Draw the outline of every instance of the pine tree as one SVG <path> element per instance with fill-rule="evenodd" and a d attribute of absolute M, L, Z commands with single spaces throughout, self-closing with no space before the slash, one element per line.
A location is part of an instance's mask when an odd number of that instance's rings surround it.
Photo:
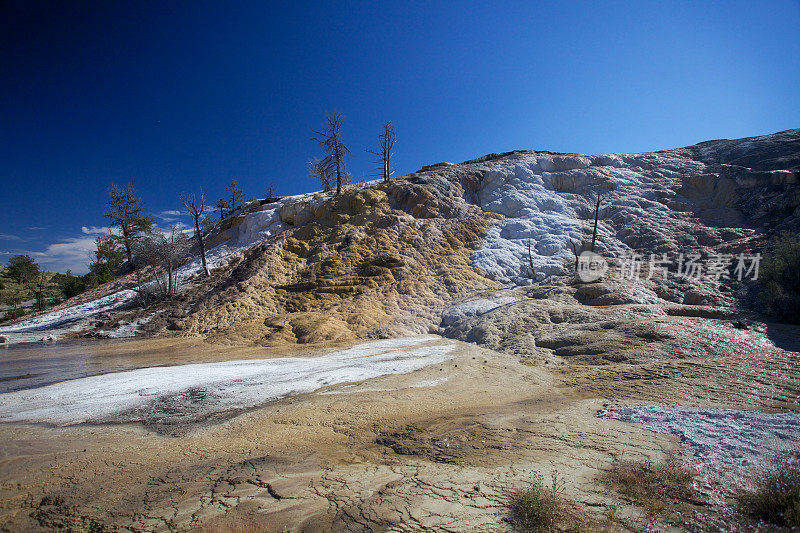
<path fill-rule="evenodd" d="M 226 215 L 226 210 L 230 210 L 230 206 L 228 202 L 225 198 L 219 198 L 216 203 L 215 206 L 220 216 L 220 222 L 225 219 Z"/>
<path fill-rule="evenodd" d="M 230 214 L 232 214 L 241 206 L 243 201 L 245 197 L 245 193 L 238 186 L 236 180 L 232 180 L 231 184 L 226 187 L 227 194 L 226 199 L 230 210 Z"/>
<path fill-rule="evenodd" d="M 108 190 L 110 199 L 107 203 L 107 212 L 103 215 L 110 220 L 112 227 L 118 227 L 121 232 L 117 235 L 112 235 L 113 239 L 124 247 L 126 256 L 129 264 L 133 264 L 132 251 L 134 243 L 145 233 L 149 232 L 153 225 L 153 219 L 143 214 L 142 200 L 137 195 L 136 190 L 131 182 L 123 190 L 112 184 Z"/>

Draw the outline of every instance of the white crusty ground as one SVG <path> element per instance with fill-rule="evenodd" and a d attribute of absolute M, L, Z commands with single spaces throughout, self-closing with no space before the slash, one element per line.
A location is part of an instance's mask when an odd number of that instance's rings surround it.
<path fill-rule="evenodd" d="M 447 360 L 456 344 L 435 336 L 422 336 L 369 342 L 321 356 L 302 358 L 295 357 L 231 361 L 146 368 L 80 378 L 33 389 L 0 394 L 0 422 L 39 422 L 57 425 L 70 425 L 88 422 L 131 421 L 151 422 L 161 419 L 195 421 L 217 414 L 250 408 L 278 398 L 313 391 L 326 386 L 349 382 L 357 382 L 384 375 L 406 373 Z"/>
<path fill-rule="evenodd" d="M 616 188 L 601 209 L 598 230 L 598 250 L 607 255 L 621 257 L 634 248 L 648 248 L 655 252 L 675 252 L 678 248 L 676 226 L 687 219 L 691 201 L 675 194 L 683 176 L 702 174 L 704 164 L 673 154 L 659 154 L 614 154 L 599 156 L 521 154 L 475 165 L 488 170 L 476 199 L 484 210 L 503 214 L 505 219 L 489 231 L 481 248 L 472 254 L 473 265 L 482 269 L 492 278 L 505 283 L 530 284 L 532 280 L 528 257 L 528 241 L 531 242 L 531 258 L 535 271 L 533 279 L 540 280 L 567 272 L 565 267 L 573 258 L 572 241 L 590 240 L 596 191 L 611 182 Z"/>
<path fill-rule="evenodd" d="M 721 480 L 723 489 L 732 489 L 745 483 L 754 471 L 772 466 L 769 462 L 788 452 L 792 453 L 800 450 L 800 415 L 793 413 L 769 414 L 757 411 L 746 411 L 727 409 L 680 407 L 671 408 L 651 405 L 621 407 L 610 412 L 610 416 L 616 419 L 637 424 L 650 431 L 675 435 L 689 453 L 703 480 L 719 487 Z"/>

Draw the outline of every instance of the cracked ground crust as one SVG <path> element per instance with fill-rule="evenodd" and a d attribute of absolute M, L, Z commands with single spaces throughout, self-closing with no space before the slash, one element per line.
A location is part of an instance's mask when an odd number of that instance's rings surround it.
<path fill-rule="evenodd" d="M 147 531 L 189 531 L 228 511 L 256 513 L 275 529 L 290 528 L 305 531 L 409 530 L 424 527 L 442 531 L 503 529 L 507 493 L 529 481 L 532 472 L 557 470 L 570 476 L 570 490 L 588 504 L 602 506 L 610 501 L 593 479 L 621 446 L 656 459 L 677 446 L 672 438 L 639 431 L 626 423 L 594 417 L 602 403 L 576 395 L 560 386 L 552 373 L 519 363 L 514 357 L 458 342 L 455 359 L 410 374 L 387 376 L 352 385 L 331 387 L 321 392 L 281 400 L 219 424 L 199 427 L 179 437 L 163 437 L 138 425 L 51 427 L 9 424 L 0 426 L 4 444 L 0 466 L 0 524 L 8 532 L 47 529 Z M 401 447 L 385 439 L 405 437 Z"/>
<path fill-rule="evenodd" d="M 7 532 L 47 529 L 146 531 L 190 531 L 227 512 L 254 514 L 276 531 L 286 527 L 300 531 L 430 530 L 447 531 L 508 529 L 506 504 L 509 492 L 530 482 L 534 472 L 558 472 L 568 480 L 568 494 L 597 512 L 618 505 L 618 515 L 635 522 L 643 517 L 595 481 L 616 456 L 657 460 L 680 448 L 675 438 L 643 431 L 635 426 L 594 415 L 608 403 L 675 401 L 696 405 L 735 405 L 742 394 L 725 384 L 741 379 L 741 366 L 735 358 L 697 359 L 637 365 L 563 365 L 552 369 L 520 363 L 517 357 L 459 342 L 454 359 L 410 374 L 388 376 L 277 401 L 222 423 L 196 427 L 178 437 L 163 437 L 138 425 L 53 427 L 8 424 L 0 426 L 4 446 L 0 463 L 0 525 Z M 777 363 L 775 350 L 750 355 L 764 361 L 764 369 Z M 797 357 L 789 351 L 779 364 L 797 366 Z M 720 384 L 709 398 L 709 377 Z M 764 390 L 762 407 L 769 406 L 769 391 Z"/>

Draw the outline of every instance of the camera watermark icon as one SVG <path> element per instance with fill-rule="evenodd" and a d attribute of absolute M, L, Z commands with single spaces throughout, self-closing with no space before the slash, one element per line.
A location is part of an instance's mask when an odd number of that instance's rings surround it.
<path fill-rule="evenodd" d="M 577 276 L 581 281 L 586 283 L 596 281 L 600 279 L 608 272 L 609 266 L 606 260 L 599 254 L 589 251 L 584 251 L 577 257 Z"/>

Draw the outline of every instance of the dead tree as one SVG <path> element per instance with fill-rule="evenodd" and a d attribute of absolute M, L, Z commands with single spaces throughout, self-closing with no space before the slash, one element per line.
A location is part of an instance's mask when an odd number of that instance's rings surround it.
<path fill-rule="evenodd" d="M 167 285 L 166 296 L 171 297 L 175 295 L 177 291 L 177 278 L 175 274 L 178 264 L 188 249 L 188 240 L 185 234 L 179 230 L 178 226 L 174 225 L 170 227 L 169 233 L 162 233 L 161 236 L 159 249 L 162 266 L 167 272 Z"/>
<path fill-rule="evenodd" d="M 162 299 L 166 299 L 175 295 L 177 291 L 177 278 L 174 272 L 188 248 L 188 243 L 185 234 L 179 230 L 177 226 L 171 226 L 169 233 L 157 232 L 151 233 L 137 245 L 136 254 L 137 265 L 148 266 L 152 268 L 153 279 L 156 289 L 155 293 Z M 153 297 L 141 278 L 140 277 L 138 290 L 140 298 L 145 303 Z"/>
<path fill-rule="evenodd" d="M 580 254 L 583 253 L 578 251 L 578 246 L 575 241 L 571 240 L 570 241 L 574 254 L 575 257 L 574 262 L 574 267 L 576 274 L 578 271 L 578 267 Z"/>
<path fill-rule="evenodd" d="M 616 183 L 610 180 L 609 181 L 603 182 L 599 184 L 596 196 L 594 219 L 594 223 L 591 243 L 590 247 L 590 251 L 595 252 L 595 247 L 597 234 L 599 215 L 599 210 L 607 195 L 616 188 Z"/>
<path fill-rule="evenodd" d="M 532 244 L 531 239 L 527 239 L 527 253 L 528 265 L 531 279 L 535 280 L 536 276 L 536 271 L 533 263 L 532 256 Z"/>
<path fill-rule="evenodd" d="M 382 172 L 383 181 L 388 182 L 394 171 L 391 167 L 391 159 L 393 155 L 393 147 L 396 141 L 396 131 L 390 120 L 384 124 L 384 130 L 382 134 L 378 135 L 379 143 L 380 147 L 378 151 L 366 150 L 377 157 L 376 162 L 380 165 L 377 169 Z"/>
<path fill-rule="evenodd" d="M 313 139 L 321 145 L 327 153 L 322 162 L 336 178 L 336 195 L 341 194 L 342 186 L 346 180 L 346 172 L 345 157 L 351 153 L 344 144 L 341 138 L 341 128 L 344 117 L 341 112 L 334 111 L 333 115 L 326 114 L 326 120 L 321 130 L 313 132 L 317 135 Z"/>
<path fill-rule="evenodd" d="M 181 195 L 180 198 L 184 206 L 193 220 L 195 228 L 195 236 L 198 242 L 202 264 L 202 270 L 205 277 L 210 275 L 207 265 L 203 232 L 201 228 L 201 219 L 204 215 L 208 207 L 206 204 L 206 196 L 201 187 L 199 197 L 196 197 L 194 193 L 186 196 Z"/>
<path fill-rule="evenodd" d="M 333 176 L 331 167 L 323 159 L 313 158 L 308 163 L 308 168 L 309 176 L 312 178 L 320 181 L 324 192 L 329 192 L 332 188 Z"/>
<path fill-rule="evenodd" d="M 598 221 L 599 215 L 599 209 L 601 204 L 602 198 L 600 191 L 598 191 L 596 200 L 595 209 L 594 224 L 590 249 L 593 253 L 595 250 L 595 246 L 597 234 Z"/>

